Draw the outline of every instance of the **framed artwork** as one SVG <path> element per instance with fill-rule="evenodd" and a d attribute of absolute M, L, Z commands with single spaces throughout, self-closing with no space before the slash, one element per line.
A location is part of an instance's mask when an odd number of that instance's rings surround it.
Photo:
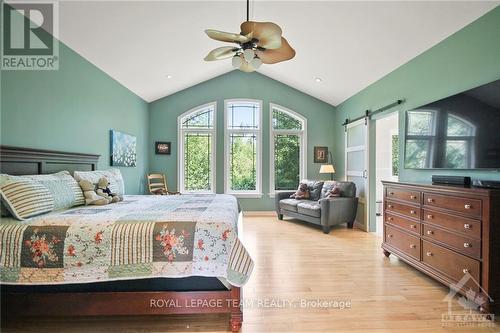
<path fill-rule="evenodd" d="M 328 161 L 328 147 L 320 146 L 315 146 L 314 149 L 314 163 L 327 163 Z"/>
<path fill-rule="evenodd" d="M 157 154 L 161 154 L 170 155 L 171 153 L 171 142 L 155 142 L 155 153 Z"/>
<path fill-rule="evenodd" d="M 110 130 L 111 142 L 111 155 L 110 162 L 111 166 L 132 167 L 136 167 L 137 155 L 136 150 L 137 140 L 135 136 L 115 130 Z"/>

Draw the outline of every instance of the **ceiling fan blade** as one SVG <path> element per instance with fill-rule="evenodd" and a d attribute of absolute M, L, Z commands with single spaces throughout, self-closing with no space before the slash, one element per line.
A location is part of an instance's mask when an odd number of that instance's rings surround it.
<path fill-rule="evenodd" d="M 245 36 L 239 34 L 220 31 L 211 29 L 208 29 L 204 31 L 209 37 L 215 40 L 226 42 L 243 43 L 249 41 L 249 38 Z"/>
<path fill-rule="evenodd" d="M 206 61 L 212 61 L 225 59 L 233 57 L 238 49 L 237 47 L 227 46 L 223 47 L 220 47 L 213 50 L 209 52 L 207 56 L 203 59 Z"/>
<path fill-rule="evenodd" d="M 281 37 L 281 47 L 278 49 L 268 49 L 263 51 L 257 50 L 256 55 L 261 59 L 263 63 L 268 64 L 272 64 L 291 59 L 296 55 L 295 51 L 289 44 L 287 40 L 283 37 Z"/>
<path fill-rule="evenodd" d="M 250 39 L 257 39 L 258 41 L 257 45 L 263 48 L 270 49 L 278 49 L 281 45 L 281 39 L 282 31 L 280 27 L 274 23 L 270 22 L 260 22 L 246 21 L 241 24 L 241 34 L 248 37 Z"/>

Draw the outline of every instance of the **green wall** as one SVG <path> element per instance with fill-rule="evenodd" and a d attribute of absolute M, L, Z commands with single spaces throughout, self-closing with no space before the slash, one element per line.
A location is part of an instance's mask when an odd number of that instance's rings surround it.
<path fill-rule="evenodd" d="M 339 126 L 346 118 L 355 118 L 362 115 L 366 109 L 374 110 L 400 99 L 405 99 L 405 103 L 386 112 L 395 111 L 400 112 L 400 137 L 404 137 L 404 111 L 498 79 L 500 79 L 500 6 L 496 8 L 477 20 L 371 85 L 339 105 L 335 113 L 335 126 Z M 400 181 L 431 181 L 431 174 L 468 175 L 475 179 L 489 179 L 500 180 L 500 173 L 496 171 L 422 170 L 404 169 L 401 159 L 400 172 Z M 344 172 L 344 131 L 335 131 L 335 160 L 337 168 L 342 177 Z M 403 156 L 403 141 L 401 139 L 400 156 Z"/>
<path fill-rule="evenodd" d="M 169 188 L 177 188 L 177 116 L 197 106 L 216 101 L 217 105 L 216 187 L 217 193 L 224 193 L 224 158 L 223 154 L 224 150 L 223 142 L 224 134 L 223 123 L 225 99 L 246 98 L 263 100 L 263 126 L 262 187 L 264 195 L 262 199 L 239 199 L 243 209 L 248 210 L 274 210 L 274 200 L 269 197 L 270 186 L 269 181 L 269 102 L 275 103 L 288 108 L 308 118 L 307 144 L 308 178 L 321 178 L 318 172 L 321 164 L 315 164 L 312 159 L 314 146 L 328 146 L 332 148 L 334 130 L 331 126 L 334 119 L 334 107 L 286 85 L 258 73 L 245 73 L 235 70 L 156 101 L 150 104 L 149 162 L 150 172 L 159 172 L 167 174 L 168 178 Z M 172 155 L 154 155 L 154 141 L 172 141 Z"/>
<path fill-rule="evenodd" d="M 64 151 L 100 154 L 98 169 L 109 168 L 110 145 L 109 130 L 114 128 L 137 136 L 137 167 L 121 168 L 125 182 L 127 194 L 144 193 L 144 176 L 148 169 L 147 145 L 148 127 L 148 104 L 60 42 L 60 65 L 58 71 L 1 71 L 1 144 Z"/>

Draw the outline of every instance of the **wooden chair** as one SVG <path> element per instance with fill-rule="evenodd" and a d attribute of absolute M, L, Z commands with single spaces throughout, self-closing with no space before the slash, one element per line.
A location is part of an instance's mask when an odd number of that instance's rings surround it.
<path fill-rule="evenodd" d="M 165 176 L 164 174 L 147 174 L 148 185 L 149 191 L 151 194 L 158 195 L 178 195 L 181 193 L 179 192 L 174 192 L 168 191 L 168 189 Z"/>

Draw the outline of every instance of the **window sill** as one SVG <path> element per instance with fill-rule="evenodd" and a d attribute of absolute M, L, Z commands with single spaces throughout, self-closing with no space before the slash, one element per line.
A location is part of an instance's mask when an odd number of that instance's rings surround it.
<path fill-rule="evenodd" d="M 226 194 L 235 196 L 237 198 L 257 198 L 259 199 L 263 197 L 263 194 L 261 193 L 232 193 L 230 192 Z"/>
<path fill-rule="evenodd" d="M 277 193 L 286 192 L 293 192 L 297 190 L 276 190 L 278 191 L 268 193 L 268 196 L 271 198 L 275 198 L 275 197 Z"/>

